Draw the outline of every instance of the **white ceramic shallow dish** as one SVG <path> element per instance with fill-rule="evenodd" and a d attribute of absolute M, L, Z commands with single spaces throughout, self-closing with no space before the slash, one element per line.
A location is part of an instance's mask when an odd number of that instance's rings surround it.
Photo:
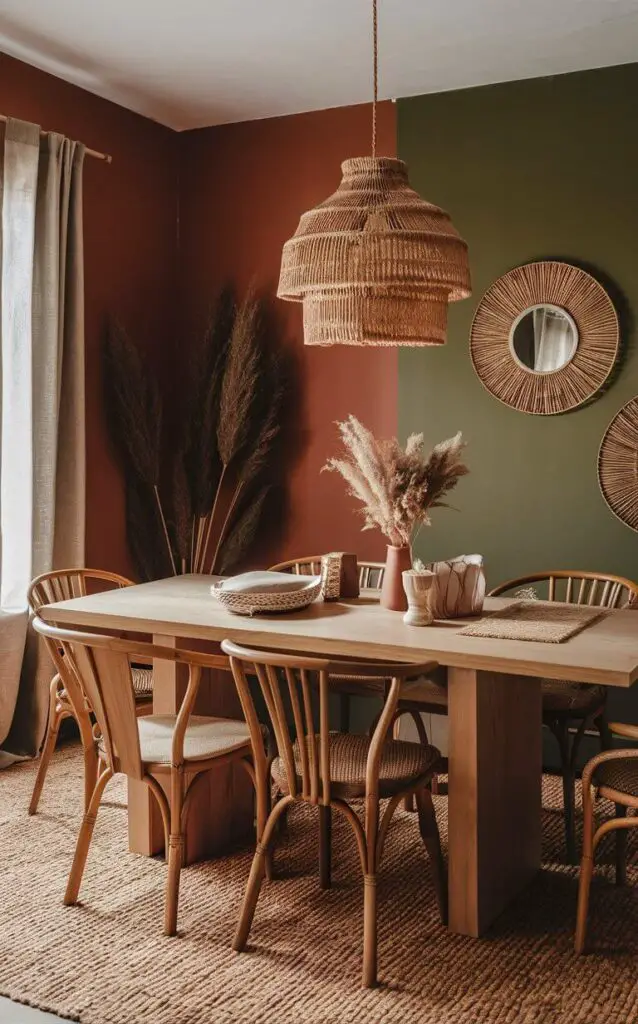
<path fill-rule="evenodd" d="M 289 573 L 264 571 L 246 573 L 220 581 L 211 586 L 211 595 L 232 613 L 248 615 L 289 612 L 305 608 L 319 596 L 322 581 L 320 576 L 297 576 Z"/>

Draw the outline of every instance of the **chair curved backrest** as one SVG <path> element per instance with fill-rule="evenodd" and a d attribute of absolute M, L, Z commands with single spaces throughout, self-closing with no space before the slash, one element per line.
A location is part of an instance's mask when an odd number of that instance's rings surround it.
<path fill-rule="evenodd" d="M 118 589 L 133 585 L 133 581 L 121 575 L 103 570 L 80 568 L 74 568 L 44 573 L 38 576 L 31 582 L 28 592 L 28 603 L 33 613 L 37 614 L 42 607 L 49 604 L 84 596 L 93 589 L 97 590 Z"/>
<path fill-rule="evenodd" d="M 290 795 L 295 799 L 326 805 L 330 803 L 330 746 L 331 740 L 329 706 L 330 676 L 344 673 L 344 663 L 300 654 L 286 654 L 245 648 L 225 639 L 221 649 L 229 658 L 246 721 L 249 727 L 256 769 L 264 774 L 267 770 L 267 762 L 257 710 L 249 683 L 249 678 L 257 678 L 267 711 L 279 754 L 283 764 Z M 381 689 L 390 680 L 387 700 L 371 746 L 371 758 L 378 757 L 397 702 L 401 683 L 405 678 L 430 673 L 434 666 L 430 663 L 423 665 L 366 663 L 348 663 L 348 672 L 354 675 L 378 678 Z M 312 694 L 319 689 L 318 730 L 315 721 Z M 287 704 L 292 710 L 292 723 L 285 712 Z M 313 687 L 313 676 L 318 679 L 318 687 Z"/>
<path fill-rule="evenodd" d="M 586 571 L 556 570 L 533 574 L 508 581 L 492 589 L 489 596 L 500 596 L 515 589 L 521 589 L 539 583 L 544 585 L 543 593 L 537 595 L 542 599 L 611 609 L 634 606 L 638 603 L 638 584 L 626 578 L 615 575 Z"/>
<path fill-rule="evenodd" d="M 318 555 L 288 560 L 277 564 L 270 567 L 271 571 L 284 571 L 299 575 L 320 575 L 322 570 L 322 555 Z M 382 586 L 385 569 L 385 562 L 358 561 L 359 575 L 359 586 L 363 589 L 371 588 L 378 589 Z"/>
<path fill-rule="evenodd" d="M 106 571 L 82 568 L 72 568 L 64 570 L 56 570 L 39 575 L 33 579 L 28 589 L 27 600 L 32 614 L 38 615 L 42 607 L 56 602 L 84 596 L 89 592 L 111 589 L 118 589 L 132 585 L 132 581 L 118 574 Z M 66 691 L 66 697 L 73 709 L 76 720 L 86 719 L 87 727 L 90 734 L 90 724 L 85 706 L 87 695 L 78 684 L 76 674 L 68 668 L 57 647 L 48 637 L 44 636 L 47 649 Z"/>
<path fill-rule="evenodd" d="M 177 720 L 175 732 L 183 735 L 196 695 L 202 668 L 228 668 L 227 659 L 219 655 L 162 647 L 151 643 L 57 627 L 37 617 L 33 620 L 33 628 L 47 639 L 58 671 L 74 674 L 79 689 L 85 694 L 94 713 L 101 733 L 108 767 L 115 772 L 115 760 L 119 761 L 121 771 L 137 780 L 143 777 L 131 666 L 131 659 L 151 660 L 159 659 L 186 664 L 189 669 L 188 687 Z M 180 752 L 174 748 L 173 752 L 178 758 Z"/>

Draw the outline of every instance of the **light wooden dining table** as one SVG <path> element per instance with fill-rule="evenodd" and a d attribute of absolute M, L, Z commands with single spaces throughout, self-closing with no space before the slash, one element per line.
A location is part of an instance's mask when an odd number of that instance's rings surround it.
<path fill-rule="evenodd" d="M 186 575 L 44 606 L 39 614 L 49 622 L 105 631 L 151 634 L 155 644 L 181 648 L 217 645 L 225 638 L 256 647 L 338 657 L 419 663 L 433 659 L 447 669 L 449 727 L 448 834 L 449 894 L 449 927 L 453 932 L 478 937 L 531 879 L 541 864 L 541 677 L 628 688 L 638 679 L 638 612 L 613 610 L 563 644 L 461 636 L 464 620 L 441 622 L 421 628 L 404 625 L 401 614 L 381 608 L 376 592 L 363 593 L 359 599 L 328 603 L 320 601 L 294 614 L 248 617 L 232 615 L 209 594 L 213 577 Z M 253 819 L 252 794 L 246 775 L 236 768 L 222 767 L 199 788 L 189 816 L 187 847 L 190 861 L 219 853 L 250 833 Z M 143 782 L 129 785 L 129 844 L 132 851 L 151 855 L 161 850 L 162 832 L 154 802 Z M 231 674 L 221 671 L 213 673 L 200 690 L 196 712 L 242 717 Z M 154 714 L 175 714 L 183 697 L 185 680 L 173 662 L 159 661 L 154 664 Z M 487 599 L 486 613 L 510 602 L 506 599 Z M 408 684 L 410 700 L 419 700 L 419 683 Z"/>

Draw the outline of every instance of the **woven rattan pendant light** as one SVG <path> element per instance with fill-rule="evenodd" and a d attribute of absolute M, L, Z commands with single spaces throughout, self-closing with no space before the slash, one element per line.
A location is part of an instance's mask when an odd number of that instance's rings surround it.
<path fill-rule="evenodd" d="M 410 187 L 405 162 L 376 156 L 377 58 L 377 0 L 373 0 L 374 90 L 372 129 L 372 156 L 349 159 L 342 164 L 342 182 L 336 192 L 317 207 L 303 214 L 294 236 L 284 244 L 278 297 L 303 303 L 304 340 L 306 345 L 353 345 L 408 346 L 445 344 L 448 302 L 468 297 L 471 293 L 467 246 L 451 223 L 448 213 L 425 201 Z"/>

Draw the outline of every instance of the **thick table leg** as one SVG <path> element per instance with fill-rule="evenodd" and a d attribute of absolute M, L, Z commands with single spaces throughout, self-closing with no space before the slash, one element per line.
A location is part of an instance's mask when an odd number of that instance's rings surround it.
<path fill-rule="evenodd" d="M 253 833 L 254 799 L 252 784 L 246 772 L 239 765 L 229 765 L 212 771 L 198 780 L 189 809 L 186 832 L 185 862 L 190 863 L 222 852 Z M 129 826 L 129 847 L 131 851 L 151 855 L 163 851 L 163 837 L 161 820 L 154 798 L 145 784 L 129 779 L 128 792 Z M 203 675 L 194 713 L 235 718 L 243 717 L 233 678 L 229 672 L 207 670 Z M 187 670 L 184 666 L 165 661 L 156 661 L 153 667 L 154 680 L 153 713 L 158 714 L 176 714 L 186 690 Z M 162 646 L 198 646 L 193 642 L 155 635 L 152 642 Z"/>
<path fill-rule="evenodd" d="M 541 835 L 541 697 L 539 681 L 532 678 L 495 674 L 465 669 L 448 669 L 449 719 L 449 926 L 452 931 L 476 937 L 482 934 L 494 919 L 532 878 L 540 863 Z"/>

